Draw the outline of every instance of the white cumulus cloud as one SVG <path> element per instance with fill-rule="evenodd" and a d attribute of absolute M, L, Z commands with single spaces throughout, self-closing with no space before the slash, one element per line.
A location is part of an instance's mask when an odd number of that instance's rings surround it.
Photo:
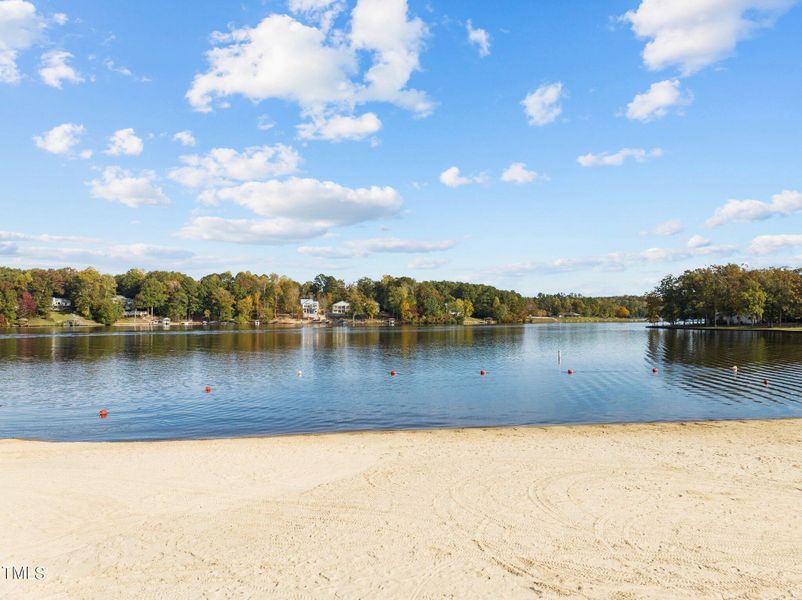
<path fill-rule="evenodd" d="M 82 83 L 84 79 L 68 62 L 73 56 L 71 53 L 60 50 L 53 50 L 43 54 L 40 62 L 39 75 L 44 83 L 54 88 L 61 89 L 63 81 L 74 84 Z"/>
<path fill-rule="evenodd" d="M 696 234 L 689 238 L 686 244 L 687 248 L 700 248 L 712 245 L 709 240 L 698 234 Z"/>
<path fill-rule="evenodd" d="M 714 245 L 706 243 L 697 246 L 687 245 L 685 247 L 673 248 L 650 248 L 639 253 L 637 258 L 646 260 L 652 262 L 666 262 L 684 260 L 696 257 L 725 256 L 733 254 L 737 248 L 732 245 Z"/>
<path fill-rule="evenodd" d="M 523 184 L 532 182 L 543 177 L 536 172 L 527 169 L 525 163 L 520 162 L 516 162 L 509 165 L 504 171 L 501 176 L 501 180 L 508 183 Z"/>
<path fill-rule="evenodd" d="M 178 132 L 173 136 L 173 140 L 179 142 L 184 146 L 193 147 L 197 145 L 197 142 L 191 131 L 187 130 L 182 131 Z"/>
<path fill-rule="evenodd" d="M 714 213 L 705 223 L 709 227 L 715 227 L 734 222 L 744 223 L 767 219 L 774 216 L 786 216 L 802 211 L 802 193 L 792 190 L 785 190 L 780 193 L 773 195 L 770 202 L 749 199 L 745 200 L 728 200 L 724 205 L 717 208 Z"/>
<path fill-rule="evenodd" d="M 39 41 L 46 26 L 44 19 L 37 12 L 33 3 L 22 0 L 5 0 L 0 3 L 0 83 L 17 84 L 21 78 L 16 62 L 19 53 L 26 50 Z"/>
<path fill-rule="evenodd" d="M 331 226 L 327 222 L 303 221 L 283 218 L 267 219 L 230 219 L 219 217 L 203 216 L 194 218 L 178 232 L 178 236 L 185 239 L 230 242 L 244 244 L 274 245 L 292 243 L 320 236 L 327 232 Z"/>
<path fill-rule="evenodd" d="M 774 234 L 770 235 L 763 235 L 755 237 L 750 244 L 747 251 L 753 254 L 769 254 L 774 253 L 786 248 L 790 248 L 802 246 L 802 234 Z"/>
<path fill-rule="evenodd" d="M 293 177 L 285 180 L 251 181 L 235 186 L 208 190 L 207 198 L 215 202 L 229 202 L 250 210 L 260 218 L 246 219 L 231 219 L 219 217 L 196 217 L 179 234 L 186 238 L 260 244 L 281 244 L 320 236 L 334 228 L 397 215 L 403 204 L 401 196 L 392 187 L 349 188 L 330 181 Z"/>
<path fill-rule="evenodd" d="M 621 18 L 629 24 L 638 38 L 649 40 L 642 53 L 644 63 L 650 70 L 658 70 L 672 66 L 677 66 L 683 75 L 690 75 L 732 54 L 738 42 L 748 38 L 758 29 L 772 25 L 775 19 L 791 6 L 795 0 L 642 0 L 637 9 L 628 11 Z"/>
<path fill-rule="evenodd" d="M 561 99 L 565 97 L 563 85 L 560 81 L 555 83 L 544 84 L 526 96 L 522 102 L 530 125 L 537 126 L 542 126 L 551 123 L 561 114 L 562 110 Z"/>
<path fill-rule="evenodd" d="M 649 159 L 662 156 L 662 149 L 658 148 L 647 150 L 640 148 L 624 148 L 615 153 L 603 152 L 598 154 L 590 153 L 577 157 L 577 161 L 582 167 L 605 166 L 622 166 L 628 158 L 640 163 L 645 162 Z"/>
<path fill-rule="evenodd" d="M 658 224 L 650 230 L 641 232 L 642 235 L 671 236 L 681 232 L 684 230 L 684 225 L 681 220 L 671 219 Z"/>
<path fill-rule="evenodd" d="M 170 203 L 169 199 L 156 183 L 157 177 L 153 171 L 145 170 L 135 173 L 117 166 L 109 166 L 104 169 L 101 177 L 88 182 L 92 197 L 120 203 L 132 208 L 147 205 L 166 205 Z"/>
<path fill-rule="evenodd" d="M 361 140 L 379 131 L 382 125 L 380 120 L 375 113 L 369 112 L 358 117 L 338 115 L 327 118 L 323 117 L 315 117 L 312 122 L 301 124 L 297 126 L 299 137 L 303 139 L 317 139 L 333 141 L 352 140 L 352 141 Z"/>
<path fill-rule="evenodd" d="M 291 12 L 317 23 L 324 32 L 328 32 L 331 28 L 334 21 L 345 8 L 345 0 L 289 0 L 288 6 Z"/>
<path fill-rule="evenodd" d="M 686 105 L 692 101 L 690 94 L 683 95 L 680 81 L 675 79 L 662 81 L 652 84 L 647 92 L 637 95 L 627 106 L 626 115 L 629 119 L 647 122 L 665 117 L 671 107 Z"/>
<path fill-rule="evenodd" d="M 214 148 L 204 155 L 186 155 L 179 158 L 183 166 L 170 170 L 169 177 L 175 181 L 187 187 L 193 188 L 223 186 L 245 181 L 260 180 L 270 177 L 292 174 L 297 171 L 301 158 L 293 148 L 282 144 L 272 146 L 266 145 L 249 147 L 240 152 L 230 148 Z"/>
<path fill-rule="evenodd" d="M 364 85 L 358 94 L 359 102 L 376 101 L 389 102 L 413 111 L 422 116 L 431 113 L 433 105 L 424 92 L 406 87 L 412 73 L 420 68 L 419 55 L 428 31 L 424 23 L 418 18 L 408 18 L 407 0 L 357 0 L 352 15 L 350 40 L 353 50 L 371 52 L 373 60 L 372 65 L 364 75 Z"/>
<path fill-rule="evenodd" d="M 65 123 L 55 127 L 41 135 L 34 136 L 33 139 L 37 147 L 50 153 L 62 155 L 68 154 L 80 141 L 81 136 L 85 133 L 85 129 L 83 125 L 69 123 Z"/>
<path fill-rule="evenodd" d="M 439 177 L 440 182 L 446 186 L 454 188 L 465 185 L 479 183 L 483 183 L 486 181 L 486 177 L 482 174 L 473 176 L 463 176 L 458 167 L 452 166 L 441 173 Z"/>
<path fill-rule="evenodd" d="M 106 154 L 115 156 L 124 155 L 136 156 L 142 153 L 144 146 L 142 139 L 137 136 L 133 128 L 119 129 L 108 139 L 109 144 L 105 152 Z"/>
<path fill-rule="evenodd" d="M 328 26 L 303 23 L 289 15 L 271 14 L 257 25 L 214 34 L 211 39 L 218 45 L 206 53 L 209 69 L 195 77 L 186 97 L 195 110 L 210 111 L 214 100 L 240 94 L 254 102 L 276 98 L 298 103 L 305 115 L 325 116 L 352 110 L 358 104 L 375 101 L 387 102 L 409 109 L 422 116 L 431 112 L 433 105 L 424 92 L 406 87 L 411 75 L 420 68 L 419 56 L 427 29 L 419 18 L 409 18 L 407 0 L 358 0 L 352 12 L 349 31 L 330 32 Z M 290 5 L 294 12 L 308 15 L 336 8 L 340 3 L 301 1 Z"/>
<path fill-rule="evenodd" d="M 335 225 L 345 225 L 394 215 L 401 209 L 402 201 L 397 191 L 391 187 L 349 188 L 330 181 L 294 177 L 284 180 L 250 181 L 237 186 L 217 189 L 214 194 L 217 200 L 229 201 L 249 209 L 258 215 L 270 217 L 281 217 L 310 220 L 324 220 Z"/>
<path fill-rule="evenodd" d="M 236 29 L 227 34 L 218 34 L 213 39 L 221 45 L 207 52 L 209 70 L 195 77 L 186 97 L 196 110 L 210 111 L 213 98 L 240 94 L 253 101 L 277 98 L 298 103 L 307 108 L 321 107 L 331 103 L 344 103 L 355 96 L 356 89 L 349 76 L 357 70 L 356 56 L 346 47 L 327 45 L 325 34 L 317 28 L 305 25 L 286 15 L 270 15 L 253 28 Z"/>
<path fill-rule="evenodd" d="M 490 37 L 487 31 L 481 28 L 474 28 L 471 20 L 468 20 L 466 27 L 468 36 L 468 42 L 475 45 L 478 47 L 480 56 L 485 57 L 490 54 L 490 45 L 491 47 Z"/>

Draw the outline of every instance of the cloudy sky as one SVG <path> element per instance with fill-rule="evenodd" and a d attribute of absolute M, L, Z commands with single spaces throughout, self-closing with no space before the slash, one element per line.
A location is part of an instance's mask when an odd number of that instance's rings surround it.
<path fill-rule="evenodd" d="M 592 2 L 509 0 L 494 3 L 435 0 L 278 0 L 188 3 L 181 1 L 100 3 L 88 0 L 0 0 L 0 264 L 15 266 L 93 266 L 112 273 L 134 266 L 181 270 L 196 275 L 221 270 L 285 273 L 303 281 L 323 271 L 346 279 L 387 274 L 493 283 L 526 293 L 568 291 L 596 294 L 646 291 L 666 273 L 713 262 L 802 266 L 802 7 L 792 0 L 651 0 Z"/>

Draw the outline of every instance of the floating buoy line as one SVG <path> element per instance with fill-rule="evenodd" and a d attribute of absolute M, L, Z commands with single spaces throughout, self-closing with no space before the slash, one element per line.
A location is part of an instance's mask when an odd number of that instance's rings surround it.
<path fill-rule="evenodd" d="M 104 419 L 108 417 L 108 410 L 104 408 L 99 410 L 98 414 L 99 418 Z M 205 393 L 211 393 L 213 388 L 209 385 L 207 385 L 203 388 Z M 484 369 L 479 369 L 479 376 L 485 376 L 490 373 Z M 395 377 L 398 375 L 398 371 L 392 369 L 389 373 L 390 377 Z M 731 369 L 732 373 L 736 375 L 738 374 L 738 366 L 732 366 Z M 658 367 L 652 367 L 651 370 L 652 374 L 658 374 L 659 372 Z M 768 388 L 769 385 L 769 380 L 764 378 L 761 383 Z M 304 373 L 302 370 L 297 370 L 296 373 L 297 377 L 303 377 Z M 575 374 L 574 370 L 569 368 L 565 372 L 566 374 L 571 375 Z M 561 363 L 561 351 L 558 349 L 558 363 Z"/>

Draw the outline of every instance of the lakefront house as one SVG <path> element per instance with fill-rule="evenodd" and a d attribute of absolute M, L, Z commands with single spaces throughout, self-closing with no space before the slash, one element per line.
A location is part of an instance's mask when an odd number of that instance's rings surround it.
<path fill-rule="evenodd" d="M 351 306 L 349 302 L 345 301 L 341 301 L 334 303 L 331 307 L 331 311 L 333 315 L 345 315 L 351 312 Z"/>
<path fill-rule="evenodd" d="M 302 314 L 303 318 L 317 318 L 319 311 L 319 302 L 312 299 L 305 298 L 300 300 L 302 310 Z"/>
<path fill-rule="evenodd" d="M 51 307 L 53 311 L 68 311 L 72 309 L 72 303 L 70 299 L 59 297 L 51 297 Z"/>

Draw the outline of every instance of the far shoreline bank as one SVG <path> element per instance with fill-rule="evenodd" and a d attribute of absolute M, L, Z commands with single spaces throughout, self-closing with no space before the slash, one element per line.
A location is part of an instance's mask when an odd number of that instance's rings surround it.
<path fill-rule="evenodd" d="M 779 326 L 775 327 L 763 326 L 755 326 L 735 325 L 731 326 L 721 325 L 715 326 L 693 325 L 661 325 L 651 324 L 646 327 L 652 329 L 679 330 L 714 331 L 745 332 L 783 332 L 802 333 L 802 325 L 796 326 Z"/>
<path fill-rule="evenodd" d="M 646 319 L 625 318 L 569 317 L 538 317 L 526 321 L 502 322 L 493 322 L 477 319 L 462 323 L 420 323 L 395 320 L 393 324 L 386 319 L 360 320 L 343 319 L 341 323 L 334 323 L 332 318 L 327 322 L 302 319 L 279 319 L 257 325 L 253 322 L 242 323 L 209 321 L 172 322 L 167 325 L 157 322 L 117 322 L 112 325 L 105 325 L 93 322 L 68 327 L 58 323 L 17 324 L 0 327 L 0 331 L 5 330 L 46 330 L 55 329 L 69 331 L 74 330 L 81 331 L 101 329 L 147 329 L 171 331 L 179 331 L 183 328 L 195 328 L 206 327 L 215 329 L 248 330 L 258 330 L 307 327 L 326 328 L 344 327 L 353 328 L 425 327 L 442 327 L 446 326 L 461 327 L 534 325 L 573 324 L 625 324 L 646 323 Z"/>

